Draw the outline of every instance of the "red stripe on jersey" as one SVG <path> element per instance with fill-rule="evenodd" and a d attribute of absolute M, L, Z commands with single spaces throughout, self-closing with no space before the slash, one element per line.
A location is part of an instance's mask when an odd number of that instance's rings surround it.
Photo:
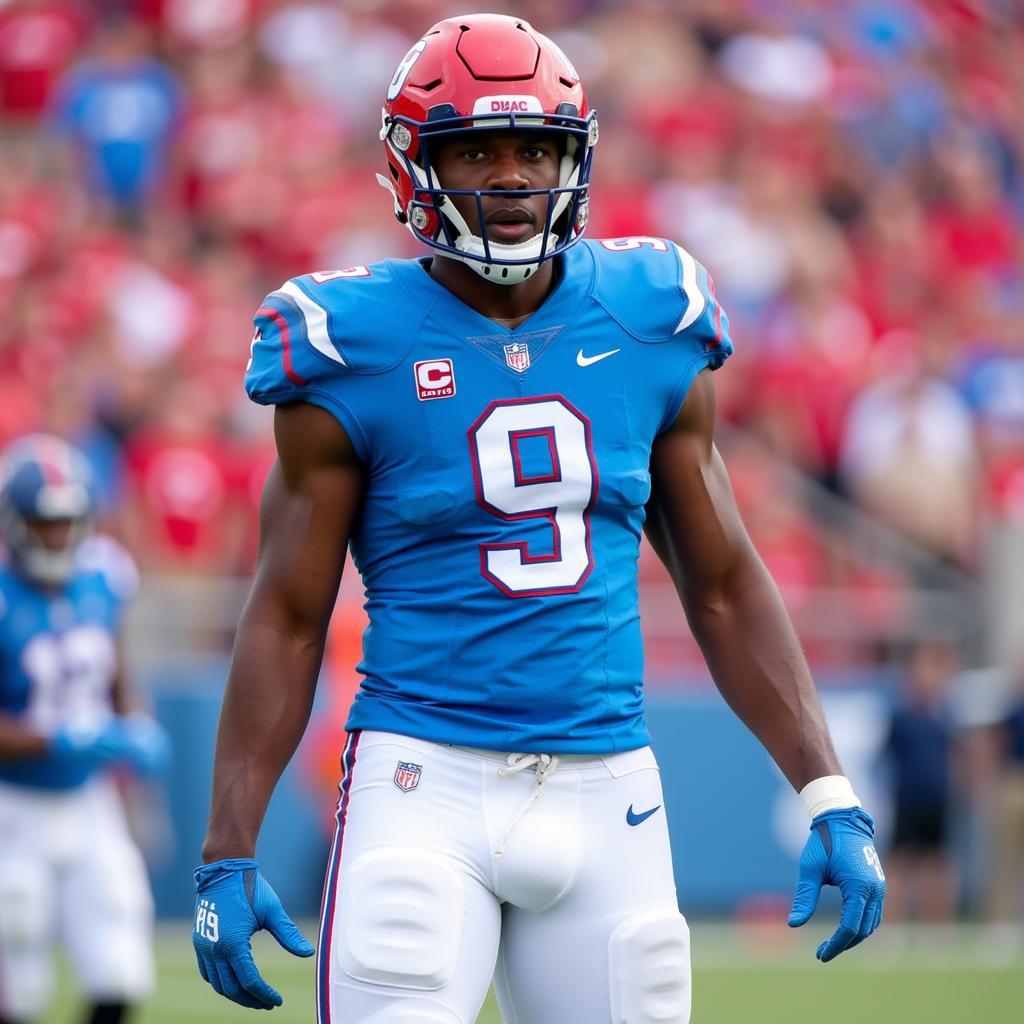
<path fill-rule="evenodd" d="M 285 373 L 292 382 L 299 386 L 305 386 L 308 382 L 294 368 L 292 363 L 290 337 L 290 329 L 286 319 L 280 312 L 273 308 L 264 306 L 258 310 L 256 316 L 266 317 L 276 324 L 280 332 L 282 349 L 282 362 Z"/>
<path fill-rule="evenodd" d="M 714 306 L 714 317 L 715 335 L 712 343 L 713 347 L 720 347 L 722 339 L 721 312 L 721 308 L 716 299 L 714 280 L 709 272 L 707 275 L 709 296 Z"/>

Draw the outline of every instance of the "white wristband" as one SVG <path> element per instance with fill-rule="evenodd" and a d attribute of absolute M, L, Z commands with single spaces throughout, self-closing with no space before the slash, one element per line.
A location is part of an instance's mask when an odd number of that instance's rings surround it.
<path fill-rule="evenodd" d="M 860 807 L 861 803 L 847 778 L 840 775 L 820 777 L 809 783 L 800 791 L 799 796 L 811 820 L 824 812 L 841 808 Z"/>

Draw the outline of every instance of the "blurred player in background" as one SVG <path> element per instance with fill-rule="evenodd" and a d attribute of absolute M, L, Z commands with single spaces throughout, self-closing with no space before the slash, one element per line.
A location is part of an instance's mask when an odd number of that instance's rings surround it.
<path fill-rule="evenodd" d="M 939 640 L 918 643 L 909 654 L 899 703 L 893 709 L 885 751 L 890 770 L 894 813 L 892 842 L 888 859 L 890 866 L 890 918 L 897 921 L 909 917 L 935 922 L 950 921 L 955 910 L 955 885 L 949 853 L 949 818 L 953 801 L 954 763 L 954 733 L 949 704 L 949 690 L 959 668 L 959 653 L 953 644 Z"/>
<path fill-rule="evenodd" d="M 44 1014 L 52 989 L 52 947 L 59 939 L 88 1002 L 87 1024 L 116 1024 L 127 1019 L 127 1010 L 151 991 L 154 973 L 151 950 L 152 902 L 142 858 L 130 836 L 120 795 L 108 769 L 121 767 L 146 776 L 164 768 L 170 751 L 162 729 L 142 711 L 119 665 L 118 630 L 123 604 L 137 583 L 129 555 L 110 541 L 91 535 L 92 502 L 88 468 L 81 454 L 56 437 L 33 435 L 15 442 L 0 459 L 0 526 L 7 553 L 0 571 L 0 1024 L 30 1024 Z"/>
<path fill-rule="evenodd" d="M 287 282 L 258 310 L 246 385 L 253 400 L 274 405 L 278 461 L 264 490 L 259 571 L 239 628 L 219 729 L 210 824 L 199 869 L 194 939 L 201 974 L 220 992 L 244 1006 L 267 1009 L 281 1002 L 252 962 L 249 936 L 264 927 L 295 955 L 313 954 L 257 868 L 256 839 L 271 792 L 306 727 L 330 616 L 349 543 L 368 592 L 360 690 L 348 720 L 337 833 L 325 884 L 316 981 L 321 1024 L 472 1024 L 493 980 L 504 1019 L 532 1024 L 688 1022 L 690 1014 L 689 932 L 677 904 L 661 785 L 643 714 L 636 562 L 642 530 L 667 565 L 719 689 L 800 793 L 811 819 L 790 925 L 808 920 L 824 883 L 839 885 L 844 899 L 840 927 L 817 951 L 824 962 L 868 937 L 881 920 L 885 881 L 872 842 L 873 826 L 839 767 L 811 679 L 780 597 L 744 531 L 713 436 L 716 396 L 711 374 L 732 352 L 727 323 L 705 269 L 670 240 L 644 237 L 582 242 L 597 124 L 573 66 L 555 44 L 516 18 L 480 15 L 439 22 L 407 53 L 388 87 L 381 135 L 396 215 L 435 255 L 310 275 Z M 723 842 L 744 842 L 739 820 Z M 702 773 L 727 772 L 726 764 L 693 766 Z"/>

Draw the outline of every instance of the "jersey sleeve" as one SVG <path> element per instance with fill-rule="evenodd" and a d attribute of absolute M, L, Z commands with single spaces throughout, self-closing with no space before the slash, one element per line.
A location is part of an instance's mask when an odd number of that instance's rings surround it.
<path fill-rule="evenodd" d="M 119 620 L 124 607 L 134 599 L 138 592 L 140 584 L 140 577 L 137 564 L 128 550 L 110 535 L 96 533 L 86 538 L 76 552 L 76 568 L 83 572 L 98 575 L 114 609 L 114 619 Z"/>
<path fill-rule="evenodd" d="M 675 387 L 671 394 L 659 430 L 667 429 L 678 415 L 690 386 L 698 373 L 707 368 L 717 371 L 733 352 L 733 344 L 729 332 L 729 319 L 716 298 L 713 279 L 705 267 L 679 245 L 672 243 L 679 262 L 679 282 L 683 295 L 683 303 L 681 315 L 672 333 L 673 346 L 681 350 L 683 364 Z"/>
<path fill-rule="evenodd" d="M 258 404 L 272 405 L 306 402 L 323 408 L 335 416 L 344 428 L 361 458 L 367 458 L 368 448 L 363 430 L 344 396 L 349 383 L 350 368 L 333 340 L 328 310 L 313 299 L 299 279 L 293 279 L 268 295 L 254 315 L 254 332 L 245 377 L 246 392 Z"/>
<path fill-rule="evenodd" d="M 719 368 L 733 351 L 728 318 L 717 300 L 713 280 L 706 268 L 680 246 L 674 245 L 680 263 L 680 279 L 684 300 L 682 314 L 673 332 L 674 336 L 692 344 L 707 356 L 707 365 L 713 369 Z"/>

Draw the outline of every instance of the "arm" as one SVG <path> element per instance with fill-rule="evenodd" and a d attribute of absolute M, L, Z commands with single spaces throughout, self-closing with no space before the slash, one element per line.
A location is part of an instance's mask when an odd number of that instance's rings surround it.
<path fill-rule="evenodd" d="M 710 370 L 697 376 L 675 423 L 655 441 L 651 458 L 652 490 L 645 529 L 649 541 L 670 572 L 680 596 L 690 627 L 703 653 L 716 684 L 731 707 L 765 747 L 797 791 L 816 778 L 842 774 L 807 665 L 777 588 L 751 543 L 737 509 L 725 467 L 713 441 L 716 396 Z"/>
<path fill-rule="evenodd" d="M 0 759 L 10 758 L 12 759 L 38 756 L 46 751 L 50 745 L 51 739 L 26 725 L 22 719 L 16 716 L 0 712 Z"/>
<path fill-rule="evenodd" d="M 278 460 L 265 486 L 260 515 L 261 537 L 255 581 L 240 621 L 218 728 L 209 826 L 203 849 L 203 865 L 196 870 L 197 899 L 193 938 L 200 974 L 220 993 L 245 1007 L 270 1009 L 283 998 L 258 974 L 248 942 L 254 932 L 265 927 L 292 954 L 308 957 L 315 952 L 289 918 L 253 858 L 257 836 L 274 787 L 302 737 L 309 718 L 328 625 L 340 581 L 349 536 L 364 491 L 364 471 L 344 430 L 328 412 L 309 404 L 299 403 L 276 408 L 275 420 Z"/>
<path fill-rule="evenodd" d="M 839 928 L 816 952 L 823 962 L 867 938 L 880 923 L 885 892 L 884 875 L 873 845 L 873 824 L 842 775 L 811 676 L 780 594 L 753 547 L 740 518 L 723 463 L 713 443 L 715 396 L 711 373 L 704 370 L 694 382 L 675 423 L 656 440 L 651 453 L 652 496 L 648 506 L 647 536 L 672 575 L 691 627 L 719 689 L 734 711 L 759 739 L 802 798 L 812 818 L 810 834 L 801 857 L 799 883 L 788 923 L 793 927 L 805 923 L 814 912 L 822 884 L 838 885 L 844 901 Z"/>
<path fill-rule="evenodd" d="M 274 422 L 279 459 L 266 483 L 260 514 L 260 544 L 255 582 L 239 623 L 217 735 L 211 814 L 203 854 L 204 863 L 230 857 L 253 857 L 258 832 L 272 791 L 302 737 L 309 718 L 328 625 L 340 581 L 349 535 L 364 489 L 364 470 L 342 428 L 330 414 L 320 408 L 301 403 L 277 408 Z"/>

